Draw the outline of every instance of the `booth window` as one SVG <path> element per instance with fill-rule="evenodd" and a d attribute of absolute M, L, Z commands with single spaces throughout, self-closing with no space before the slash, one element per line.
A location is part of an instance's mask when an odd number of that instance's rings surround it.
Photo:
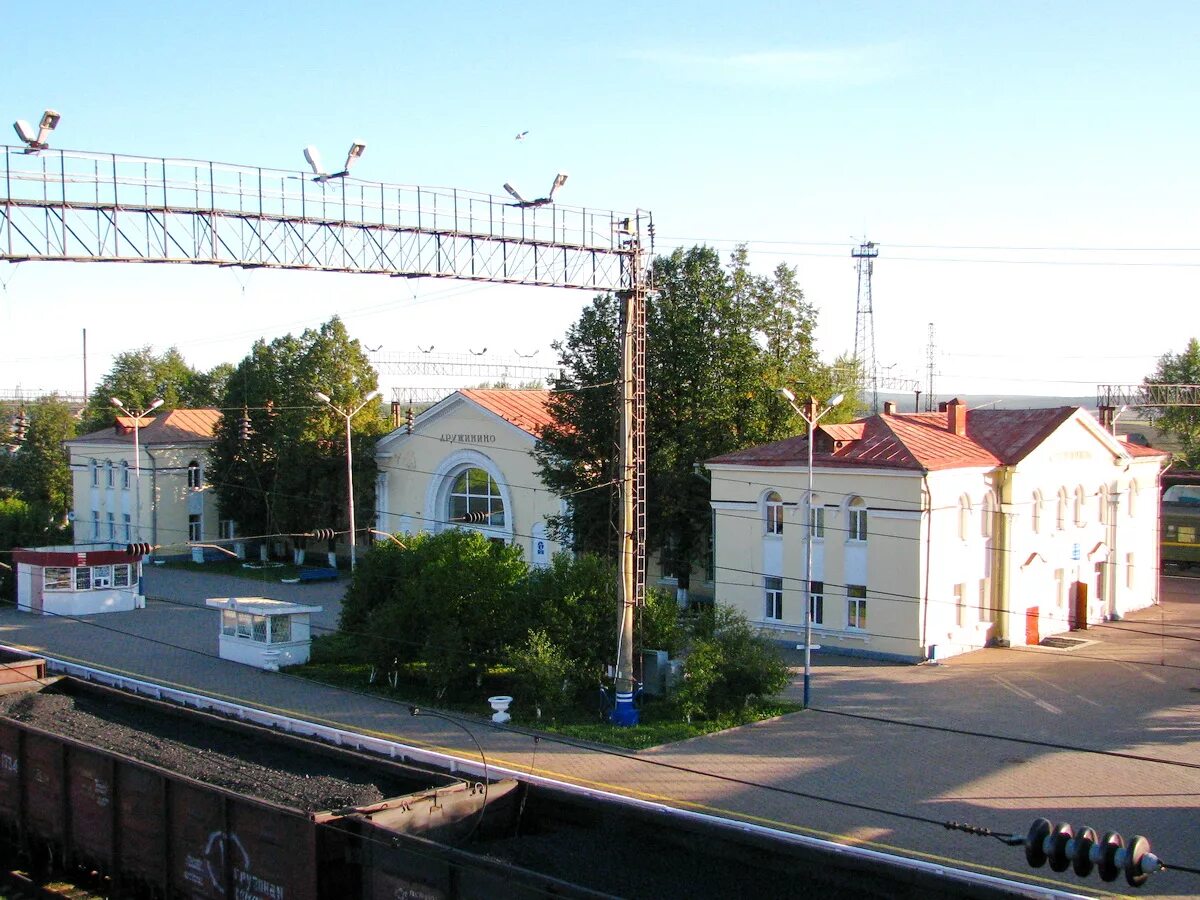
<path fill-rule="evenodd" d="M 221 611 L 222 635 L 229 637 L 235 637 L 249 640 L 259 643 L 278 643 L 291 641 L 291 617 L 286 615 L 265 616 L 225 609 Z M 268 633 L 268 618 L 270 629 Z"/>
<path fill-rule="evenodd" d="M 90 567 L 81 567 L 75 569 L 75 590 L 90 590 L 92 586 L 92 571 Z"/>
<path fill-rule="evenodd" d="M 475 524 L 502 528 L 505 524 L 505 509 L 498 485 L 486 471 L 480 468 L 467 468 L 456 475 L 453 480 L 448 500 L 447 519 L 452 522 Z"/>
<path fill-rule="evenodd" d="M 73 574 L 71 567 L 45 567 L 44 571 L 44 591 L 68 591 L 72 589 Z"/>
<path fill-rule="evenodd" d="M 131 583 L 130 574 L 130 565 L 126 564 L 118 564 L 112 566 L 112 583 L 113 587 L 129 587 Z"/>

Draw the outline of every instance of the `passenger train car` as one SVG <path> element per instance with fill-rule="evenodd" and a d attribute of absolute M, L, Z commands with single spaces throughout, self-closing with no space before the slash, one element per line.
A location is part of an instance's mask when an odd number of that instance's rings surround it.
<path fill-rule="evenodd" d="M 1200 471 L 1168 471 L 1162 474 L 1161 527 L 1161 559 L 1164 569 L 1192 567 L 1200 563 Z"/>

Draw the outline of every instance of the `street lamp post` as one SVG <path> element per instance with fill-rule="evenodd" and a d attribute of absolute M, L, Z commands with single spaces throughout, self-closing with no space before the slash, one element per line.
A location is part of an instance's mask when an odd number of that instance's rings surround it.
<path fill-rule="evenodd" d="M 812 630 L 812 543 L 814 536 L 813 500 L 814 496 L 814 471 L 813 448 L 815 428 L 820 419 L 844 400 L 844 394 L 838 393 L 831 397 L 825 407 L 818 411 L 818 404 L 815 398 L 810 398 L 803 409 L 796 404 L 794 394 L 786 388 L 782 387 L 776 391 L 806 423 L 808 432 L 807 449 L 807 471 L 808 487 L 807 500 L 808 518 L 805 545 L 805 609 L 803 695 L 803 706 L 808 709 L 810 701 Z"/>
<path fill-rule="evenodd" d="M 314 392 L 314 397 L 328 406 L 344 418 L 345 424 L 347 478 L 348 482 L 348 506 L 351 572 L 356 569 L 356 533 L 352 463 L 351 434 L 351 419 L 368 404 L 381 395 L 377 389 L 367 394 L 358 406 L 348 412 L 334 405 L 328 395 L 319 391 Z"/>
<path fill-rule="evenodd" d="M 128 416 L 133 417 L 133 424 L 135 440 L 135 535 L 131 539 L 136 542 L 141 542 L 140 495 L 140 421 L 145 415 L 163 405 L 164 400 L 160 398 L 156 399 L 144 409 L 136 413 L 128 409 L 118 397 L 110 397 L 110 403 Z"/>

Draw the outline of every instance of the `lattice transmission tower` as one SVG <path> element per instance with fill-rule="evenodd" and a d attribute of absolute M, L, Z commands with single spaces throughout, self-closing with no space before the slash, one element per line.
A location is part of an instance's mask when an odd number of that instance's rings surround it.
<path fill-rule="evenodd" d="M 854 350 L 854 360 L 858 371 L 860 394 L 865 398 L 869 396 L 872 414 L 879 412 L 877 362 L 875 352 L 871 281 L 874 261 L 879 254 L 879 245 L 870 241 L 865 241 L 850 252 L 856 262 L 857 276 L 856 328 Z"/>

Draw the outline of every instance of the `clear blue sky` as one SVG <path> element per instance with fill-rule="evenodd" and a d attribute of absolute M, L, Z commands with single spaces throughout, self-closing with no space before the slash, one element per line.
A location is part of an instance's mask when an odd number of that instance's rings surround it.
<path fill-rule="evenodd" d="M 5 3 L 0 115 L 35 120 L 48 105 L 63 114 L 54 147 L 302 168 L 301 148 L 312 142 L 331 161 L 356 137 L 368 143 L 355 174 L 365 179 L 496 191 L 507 180 L 530 192 L 543 190 L 558 170 L 570 172 L 563 204 L 654 211 L 660 250 L 705 240 L 724 251 L 745 240 L 756 269 L 791 263 L 820 314 L 819 349 L 827 359 L 853 346 L 856 281 L 848 250 L 864 235 L 883 246 L 873 282 L 877 357 L 895 373 L 923 379 L 929 323 L 935 326 L 939 393 L 1092 393 L 1096 383 L 1136 381 L 1196 332 L 1200 246 L 1195 99 L 1200 93 L 1200 5 L 1168 2 L 1140 12 L 1127 2 L 679 3 L 635 4 L 347 3 Z M 539 352 L 539 364 L 590 296 L 580 293 L 347 276 L 155 267 L 0 263 L 0 391 L 22 386 L 81 389 L 80 328 L 88 328 L 91 382 L 107 369 L 113 353 L 148 343 L 160 350 L 174 344 L 197 367 L 241 359 L 255 338 L 300 330 L 340 313 L 355 336 L 399 353 L 434 344 L 439 351 Z"/>

